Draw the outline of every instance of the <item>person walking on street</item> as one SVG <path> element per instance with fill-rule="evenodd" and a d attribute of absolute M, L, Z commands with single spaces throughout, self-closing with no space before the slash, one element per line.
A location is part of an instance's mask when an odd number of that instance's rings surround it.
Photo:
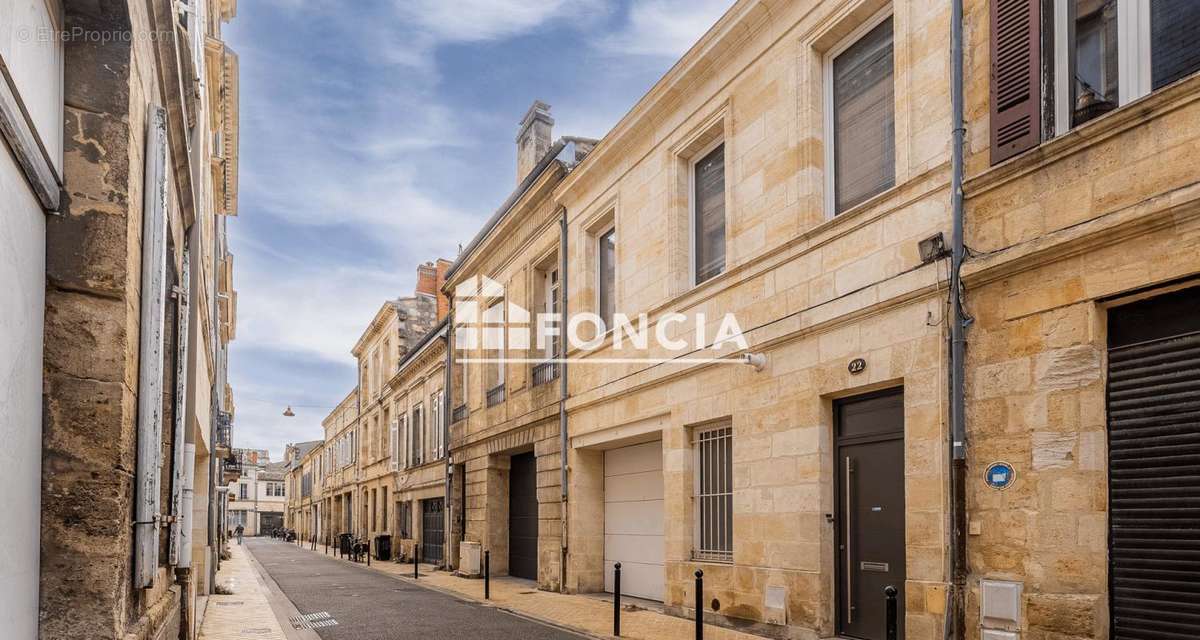
<path fill-rule="evenodd" d="M 242 524 L 238 524 L 236 528 L 236 534 L 239 545 L 242 545 L 243 536 L 244 528 Z"/>

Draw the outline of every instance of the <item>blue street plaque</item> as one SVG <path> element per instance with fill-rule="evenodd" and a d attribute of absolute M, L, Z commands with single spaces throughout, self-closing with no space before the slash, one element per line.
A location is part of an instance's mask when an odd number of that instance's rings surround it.
<path fill-rule="evenodd" d="M 989 486 L 995 489 L 1002 490 L 1008 488 L 1015 480 L 1015 470 L 1011 465 L 1005 462 L 995 462 L 988 466 L 985 475 L 985 480 Z"/>

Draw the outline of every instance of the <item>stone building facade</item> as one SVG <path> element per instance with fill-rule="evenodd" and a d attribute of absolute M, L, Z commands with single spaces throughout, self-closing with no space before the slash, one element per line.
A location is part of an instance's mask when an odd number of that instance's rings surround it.
<path fill-rule="evenodd" d="M 965 3 L 966 232 L 963 295 L 972 320 L 966 334 L 965 606 L 954 609 L 947 301 L 949 260 L 940 247 L 952 234 L 950 3 L 859 0 L 841 3 L 737 2 L 579 164 L 517 163 L 535 171 L 458 259 L 447 281 L 456 314 L 464 311 L 460 285 L 486 277 L 497 285 L 470 294 L 468 314 L 511 319 L 512 306 L 543 310 L 539 281 L 566 246 L 562 309 L 569 313 L 645 315 L 652 331 L 676 312 L 690 317 L 663 333 L 672 338 L 703 336 L 683 351 L 649 348 L 650 362 L 623 362 L 613 333 L 598 336 L 591 348 L 568 351 L 566 490 L 560 484 L 557 389 L 540 398 L 533 377 L 546 371 L 534 350 L 507 349 L 511 361 L 498 371 L 479 347 L 453 354 L 452 484 L 462 477 L 466 517 L 458 568 L 470 574 L 472 554 L 490 549 L 495 573 L 511 573 L 513 533 L 512 459 L 532 450 L 536 483 L 537 582 L 541 588 L 590 593 L 610 589 L 613 563 L 623 562 L 625 592 L 661 601 L 669 612 L 694 616 L 693 572 L 703 569 L 705 618 L 772 637 L 882 637 L 883 586 L 897 587 L 903 636 L 933 639 L 962 619 L 968 638 L 1190 637 L 1196 617 L 1187 604 L 1197 532 L 1190 505 L 1199 489 L 1188 471 L 1195 440 L 1190 361 L 1197 305 L 1195 106 L 1200 53 L 1182 34 L 1200 18 L 1189 3 Z M 1034 66 L 1014 75 L 990 34 L 1015 5 L 1034 12 L 1018 23 L 1036 31 Z M 1042 77 L 1030 108 L 1039 118 L 1016 139 L 989 78 Z M 1070 39 L 1100 18 L 1116 58 L 1099 64 Z M 737 319 L 746 348 L 714 348 L 718 321 L 727 312 Z M 536 102 L 520 133 L 549 129 L 548 107 Z M 1054 88 L 1071 69 L 1106 80 Z M 568 220 L 565 246 L 554 227 L 562 215 Z"/>
<path fill-rule="evenodd" d="M 296 532 L 301 539 L 308 541 L 315 538 L 323 542 L 325 538 L 323 523 L 322 501 L 325 469 L 324 441 L 318 440 L 286 445 L 285 450 L 285 469 L 286 502 L 284 527 Z"/>
<path fill-rule="evenodd" d="M 236 303 L 225 218 L 237 214 L 237 57 L 221 40 L 221 29 L 237 12 L 232 0 L 192 0 L 185 15 L 172 1 L 73 3 L 45 1 L 3 4 L 1 120 L 4 217 L 0 235 L 18 253 L 4 256 L 3 355 L 6 362 L 23 362 L 5 388 L 3 430 L 6 451 L 21 462 L 2 466 L 5 504 L 35 511 L 11 514 L 26 528 L 7 548 L 20 560 L 2 568 L 5 597 L 0 614 L 13 637 L 192 638 L 198 626 L 196 602 L 211 591 L 220 538 L 215 497 L 228 448 L 234 408 L 226 376 L 227 344 L 235 338 Z"/>
<path fill-rule="evenodd" d="M 564 556 L 558 374 L 553 352 L 535 345 L 503 345 L 495 350 L 481 340 L 471 350 L 456 349 L 451 398 L 452 414 L 451 441 L 455 464 L 452 477 L 459 480 L 457 501 L 463 502 L 462 520 L 452 519 L 452 537 L 473 550 L 472 558 L 478 559 L 481 548 L 491 552 L 491 572 L 536 580 L 540 587 L 556 591 L 563 582 Z M 468 299 L 486 322 L 518 321 L 532 310 L 545 310 L 557 300 L 557 275 L 561 267 L 559 207 L 552 198 L 553 190 L 596 141 L 569 137 L 553 141 L 550 106 L 536 101 L 522 120 L 517 138 L 519 177 L 516 189 L 457 259 L 446 278 L 445 292 L 454 292 L 456 306 Z M 479 572 L 478 561 L 458 568 L 468 574 Z M 494 362 L 506 358 L 521 359 L 515 364 Z"/>
<path fill-rule="evenodd" d="M 355 529 L 355 490 L 359 477 L 357 464 L 359 412 L 360 395 L 356 386 L 322 422 L 324 433 L 324 473 L 321 486 L 322 504 L 321 514 L 327 514 L 325 533 L 332 545 L 334 537 L 342 533 L 352 533 Z"/>

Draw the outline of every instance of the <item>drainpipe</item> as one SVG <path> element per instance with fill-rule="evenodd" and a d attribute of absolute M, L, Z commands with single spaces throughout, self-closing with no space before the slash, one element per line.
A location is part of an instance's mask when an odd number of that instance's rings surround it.
<path fill-rule="evenodd" d="M 566 326 L 568 291 L 568 272 L 567 268 L 568 234 L 567 211 L 565 207 L 561 209 L 560 230 L 560 311 L 561 315 L 558 356 L 559 360 L 560 397 L 559 402 L 561 511 L 560 591 L 564 593 L 568 590 L 566 586 L 568 540 L 568 466 L 567 462 L 568 448 L 567 414 L 566 403 L 568 393 L 566 351 Z"/>
<path fill-rule="evenodd" d="M 965 595 L 967 571 L 966 558 L 966 535 L 967 521 L 965 488 L 966 482 L 967 440 L 965 421 L 965 330 L 968 322 L 963 309 L 963 291 L 960 273 L 965 254 L 964 246 L 963 151 L 965 137 L 963 59 L 963 0 L 951 0 L 951 102 L 953 129 L 951 166 L 952 234 L 950 286 L 951 296 L 950 351 L 950 416 L 952 445 L 951 466 L 951 487 L 952 539 L 950 565 L 953 583 L 950 615 L 953 620 L 953 638 L 965 639 Z"/>
<path fill-rule="evenodd" d="M 453 322 L 448 320 L 442 337 L 445 347 L 442 418 L 443 440 L 443 450 L 445 462 L 444 530 L 443 537 L 443 564 L 446 569 L 452 568 L 450 545 L 453 535 L 454 515 L 451 502 L 453 474 L 452 458 L 450 454 L 450 425 L 452 420 L 451 409 L 453 405 L 452 398 L 452 367 L 453 363 L 450 336 L 450 329 Z M 460 505 L 461 510 L 466 505 Z"/>

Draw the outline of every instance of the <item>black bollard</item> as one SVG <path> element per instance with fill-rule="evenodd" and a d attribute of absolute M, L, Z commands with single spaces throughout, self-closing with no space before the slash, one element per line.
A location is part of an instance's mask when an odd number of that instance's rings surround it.
<path fill-rule="evenodd" d="M 695 636 L 696 640 L 703 640 L 703 570 L 695 570 Z"/>
<path fill-rule="evenodd" d="M 368 567 L 371 565 L 371 559 L 372 551 L 368 542 L 366 545 L 366 563 Z"/>
<path fill-rule="evenodd" d="M 620 602 L 621 594 L 621 562 L 614 563 L 614 580 L 613 601 L 614 605 L 613 632 L 613 636 L 620 636 L 620 616 L 621 606 Z"/>
<path fill-rule="evenodd" d="M 898 640 L 897 610 L 897 597 L 898 591 L 895 586 L 888 585 L 884 590 L 886 601 L 885 630 L 885 636 L 886 640 Z"/>
<path fill-rule="evenodd" d="M 413 557 L 414 571 L 414 579 L 419 579 L 419 545 L 414 543 L 414 553 Z"/>
<path fill-rule="evenodd" d="M 484 594 L 485 600 L 490 598 L 490 551 L 484 551 Z"/>

